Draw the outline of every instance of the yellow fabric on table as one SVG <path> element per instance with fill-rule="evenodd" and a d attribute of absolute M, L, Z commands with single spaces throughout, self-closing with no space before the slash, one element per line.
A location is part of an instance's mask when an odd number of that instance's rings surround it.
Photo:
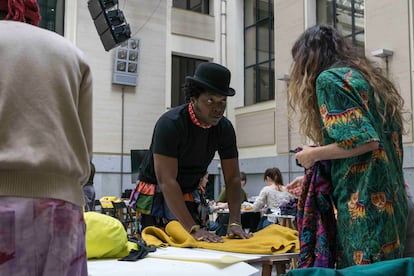
<path fill-rule="evenodd" d="M 138 244 L 128 241 L 127 237 L 127 233 L 121 222 L 113 217 L 95 212 L 85 212 L 84 217 L 86 225 L 86 244 L 87 258 L 90 259 L 113 258 L 121 258 L 127 256 L 132 249 L 138 250 Z"/>
<path fill-rule="evenodd" d="M 232 239 L 224 237 L 224 243 L 212 243 L 201 241 L 197 241 L 183 228 L 179 222 L 175 221 L 172 221 L 166 225 L 165 232 L 162 229 L 152 226 L 144 228 L 142 233 L 142 237 L 148 246 L 169 246 L 185 248 L 200 248 L 238 253 L 259 254 L 279 254 L 291 252 L 299 252 L 299 246 L 298 231 L 275 224 L 270 225 L 257 232 L 253 233 L 253 237 L 249 239 Z"/>

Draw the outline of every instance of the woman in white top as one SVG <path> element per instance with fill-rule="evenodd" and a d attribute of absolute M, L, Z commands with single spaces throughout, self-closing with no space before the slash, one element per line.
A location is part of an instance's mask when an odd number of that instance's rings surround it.
<path fill-rule="evenodd" d="M 280 205 L 288 202 L 296 198 L 296 196 L 288 192 L 286 188 L 283 184 L 283 178 L 281 173 L 279 169 L 275 167 L 266 169 L 264 176 L 264 181 L 266 186 L 261 189 L 259 196 L 255 200 L 253 204 L 253 210 L 258 211 L 264 208 L 268 210 L 277 209 L 281 206 Z M 263 220 L 263 228 L 273 223 L 266 219 L 267 220 Z"/>

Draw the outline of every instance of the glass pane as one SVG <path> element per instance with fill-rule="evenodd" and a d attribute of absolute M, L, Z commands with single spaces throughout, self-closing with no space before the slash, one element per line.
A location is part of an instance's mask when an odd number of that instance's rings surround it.
<path fill-rule="evenodd" d="M 269 45 L 270 33 L 268 21 L 266 21 L 258 25 L 258 63 L 268 60 L 269 60 Z"/>
<path fill-rule="evenodd" d="M 352 17 L 353 17 L 351 1 L 337 1 L 336 8 L 336 17 L 337 23 L 336 27 L 341 34 L 345 36 L 347 36 L 352 33 L 353 24 L 352 23 Z"/>
<path fill-rule="evenodd" d="M 180 93 L 181 81 L 178 76 L 179 70 L 179 62 L 180 60 L 178 56 L 173 56 L 172 59 L 172 65 L 171 70 L 172 74 L 171 79 L 171 106 L 178 106 L 179 104 L 179 98 L 178 100 Z"/>
<path fill-rule="evenodd" d="M 184 57 L 173 55 L 172 58 L 172 65 L 171 88 L 171 107 L 177 106 L 185 103 L 185 96 L 182 90 L 182 85 L 184 84 L 186 76 L 193 75 L 198 64 L 207 60 L 196 59 Z"/>
<path fill-rule="evenodd" d="M 39 7 L 42 17 L 42 19 L 39 25 L 43 28 L 53 31 L 55 31 L 56 27 L 56 0 L 51 1 L 47 1 L 43 0 L 44 1 L 39 1 Z"/>
<path fill-rule="evenodd" d="M 187 0 L 173 0 L 173 7 L 177 8 L 186 9 L 187 7 Z"/>
<path fill-rule="evenodd" d="M 205 14 L 209 14 L 209 0 L 173 0 L 173 7 L 178 8 L 189 10 Z"/>
<path fill-rule="evenodd" d="M 249 26 L 255 23 L 256 21 L 256 0 L 245 0 L 244 3 L 244 16 L 245 26 Z"/>
<path fill-rule="evenodd" d="M 274 60 L 274 25 L 273 27 L 274 23 L 273 18 L 271 20 L 271 28 L 269 32 L 270 46 L 270 59 Z"/>
<path fill-rule="evenodd" d="M 333 22 L 333 1 L 331 0 L 321 0 L 317 1 L 317 22 L 320 24 L 334 25 Z"/>
<path fill-rule="evenodd" d="M 259 0 L 257 12 L 258 14 L 258 20 L 261 20 L 269 17 L 269 0 Z"/>
<path fill-rule="evenodd" d="M 40 27 L 57 33 L 63 35 L 64 23 L 64 0 L 38 0 L 39 9 L 42 17 L 41 23 L 40 21 L 39 25 Z"/>
<path fill-rule="evenodd" d="M 275 84 L 275 73 L 274 66 L 274 62 L 273 59 L 270 63 L 270 72 L 269 76 L 270 84 L 269 82 L 270 90 L 270 95 L 269 100 L 274 100 L 275 96 L 275 88 L 274 90 Z"/>
<path fill-rule="evenodd" d="M 262 101 L 266 101 L 274 98 L 274 76 L 269 73 L 269 64 L 274 63 L 274 53 L 273 0 L 244 0 L 245 30 L 245 50 L 245 105 L 251 105 Z"/>
<path fill-rule="evenodd" d="M 359 48 L 362 48 L 362 52 L 364 52 L 363 49 L 364 51 L 365 39 L 365 34 L 363 33 L 358 33 L 360 34 L 356 34 L 355 39 L 355 46 Z"/>
<path fill-rule="evenodd" d="M 258 102 L 261 102 L 273 99 L 274 97 L 273 89 L 271 79 L 273 72 L 269 70 L 269 64 L 267 63 L 259 66 L 259 72 L 258 76 L 259 82 L 259 97 Z"/>
<path fill-rule="evenodd" d="M 256 76 L 255 72 L 254 67 L 252 67 L 245 70 L 245 105 L 251 105 L 256 103 L 256 96 L 255 98 L 256 90 Z"/>
<path fill-rule="evenodd" d="M 203 0 L 202 7 L 202 12 L 203 14 L 207 14 L 211 13 L 209 12 L 210 10 L 209 5 L 210 7 L 209 0 Z"/>
<path fill-rule="evenodd" d="M 365 0 L 354 0 L 355 10 L 356 8 L 356 13 L 360 13 L 364 14 L 365 6 Z"/>
<path fill-rule="evenodd" d="M 200 12 L 202 12 L 202 0 L 191 0 L 189 1 L 190 6 L 189 9 L 193 11 Z"/>
<path fill-rule="evenodd" d="M 334 26 L 337 28 L 341 35 L 347 37 L 356 47 L 364 47 L 364 18 L 365 0 L 319 0 L 317 3 L 317 22 L 320 24 L 326 24 Z"/>
<path fill-rule="evenodd" d="M 245 66 L 248 66 L 256 63 L 256 28 L 252 27 L 253 28 L 246 29 L 245 34 L 244 41 L 245 39 L 245 50 L 244 48 L 245 54 Z"/>
<path fill-rule="evenodd" d="M 355 1 L 355 11 L 354 15 L 355 19 L 355 32 L 364 32 L 364 26 L 365 22 L 364 17 L 364 1 Z"/>

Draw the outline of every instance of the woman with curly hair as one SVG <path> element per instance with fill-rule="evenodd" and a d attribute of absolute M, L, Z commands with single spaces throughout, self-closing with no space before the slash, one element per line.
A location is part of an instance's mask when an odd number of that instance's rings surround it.
<path fill-rule="evenodd" d="M 296 41 L 292 48 L 293 61 L 289 86 L 289 98 L 290 108 L 300 111 L 300 131 L 316 144 L 311 146 L 304 145 L 301 151 L 296 153 L 296 159 L 304 168 L 309 169 L 321 160 L 330 160 L 333 191 L 332 197 L 337 209 L 336 267 L 341 268 L 359 264 L 365 264 L 403 257 L 406 236 L 407 216 L 407 200 L 402 167 L 403 157 L 402 137 L 403 129 L 403 99 L 393 84 L 368 60 L 347 44 L 346 40 L 333 28 L 329 26 L 316 25 L 307 29 Z M 287 185 L 291 192 L 301 184 L 302 178 Z"/>

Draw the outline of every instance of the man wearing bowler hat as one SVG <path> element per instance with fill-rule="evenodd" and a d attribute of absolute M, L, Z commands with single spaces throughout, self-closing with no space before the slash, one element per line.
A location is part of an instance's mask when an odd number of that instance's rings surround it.
<path fill-rule="evenodd" d="M 131 196 L 131 205 L 141 213 L 141 226 L 144 228 L 151 225 L 162 227 L 172 220 L 178 220 L 184 228 L 198 240 L 210 242 L 223 242 L 222 238 L 201 228 L 198 213 L 195 207 L 193 195 L 197 190 L 200 179 L 205 173 L 216 152 L 219 154 L 225 182 L 230 213 L 228 235 L 241 238 L 249 238 L 251 235 L 244 232 L 240 225 L 240 177 L 238 155 L 235 132 L 231 122 L 223 116 L 226 106 L 227 96 L 235 96 L 235 90 L 229 86 L 231 77 L 230 71 L 225 67 L 216 63 L 204 62 L 197 67 L 194 76 L 188 76 L 183 88 L 186 96 L 187 103 L 172 109 L 162 115 L 158 120 L 155 126 L 149 151 L 142 163 L 140 170 L 138 183 Z"/>

